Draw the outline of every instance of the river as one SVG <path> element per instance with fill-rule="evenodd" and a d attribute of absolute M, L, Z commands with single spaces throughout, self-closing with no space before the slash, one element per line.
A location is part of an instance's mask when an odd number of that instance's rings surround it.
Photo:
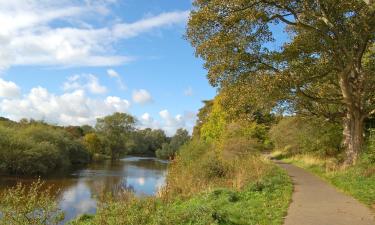
<path fill-rule="evenodd" d="M 83 169 L 76 170 L 62 176 L 54 177 L 42 180 L 48 185 L 53 185 L 54 189 L 59 189 L 59 193 L 57 199 L 60 209 L 64 211 L 65 217 L 64 222 L 70 221 L 80 215 L 85 214 L 95 214 L 97 205 L 96 196 L 100 196 L 106 193 L 115 193 L 125 189 L 133 191 L 137 196 L 150 195 L 155 195 L 160 188 L 164 185 L 168 162 L 154 158 L 136 157 L 128 157 L 117 161 L 106 161 L 98 163 L 94 163 L 89 165 Z M 0 177 L 0 188 L 4 188 L 14 186 L 17 182 L 30 183 L 37 179 L 22 179 L 11 177 Z"/>

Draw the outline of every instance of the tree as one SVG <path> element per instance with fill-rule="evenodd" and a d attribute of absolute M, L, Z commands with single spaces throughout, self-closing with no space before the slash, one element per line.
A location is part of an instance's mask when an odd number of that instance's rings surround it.
<path fill-rule="evenodd" d="M 83 143 L 88 151 L 89 151 L 91 155 L 99 154 L 103 154 L 104 152 L 103 144 L 102 143 L 100 139 L 96 133 L 89 133 L 85 135 L 83 139 Z"/>
<path fill-rule="evenodd" d="M 69 126 L 65 127 L 65 130 L 71 135 L 73 136 L 71 137 L 77 138 L 77 139 L 82 137 L 83 135 L 84 137 L 83 129 L 81 127 L 77 126 Z"/>
<path fill-rule="evenodd" d="M 197 120 L 193 130 L 193 137 L 200 137 L 201 135 L 201 130 L 202 126 L 206 123 L 212 110 L 213 104 L 213 100 L 205 100 L 207 101 L 203 101 L 204 105 L 199 111 L 197 115 Z"/>
<path fill-rule="evenodd" d="M 156 151 L 156 155 L 158 158 L 167 159 L 172 158 L 174 157 L 176 152 L 180 149 L 181 146 L 188 142 L 191 138 L 187 130 L 181 128 L 177 130 L 176 133 L 171 139 L 170 143 L 163 143 L 161 147 L 161 149 L 159 149 Z"/>
<path fill-rule="evenodd" d="M 92 126 L 88 125 L 83 125 L 82 124 L 81 129 L 83 133 L 83 135 L 87 135 L 86 134 L 95 132 L 95 130 Z"/>
<path fill-rule="evenodd" d="M 344 137 L 343 144 L 346 149 L 346 165 L 355 163 L 363 143 L 363 134 L 364 120 L 375 113 L 375 75 L 375 43 L 375 1 L 351 0 L 306 0 L 302 1 L 290 0 L 195 0 L 195 9 L 192 13 L 188 25 L 187 36 L 191 43 L 196 49 L 196 54 L 202 57 L 205 61 L 205 66 L 208 70 L 208 79 L 213 86 L 225 87 L 238 83 L 247 83 L 255 97 L 265 102 L 271 102 L 274 106 L 283 107 L 293 112 L 322 116 L 332 120 L 339 118 L 343 124 L 343 131 Z M 289 38 L 280 49 L 272 48 L 270 42 L 274 41 L 274 34 L 272 28 L 276 25 L 283 28 L 289 33 Z"/>
<path fill-rule="evenodd" d="M 157 149 L 161 148 L 163 143 L 167 142 L 167 137 L 164 131 L 159 129 L 153 130 L 149 128 L 140 131 L 140 132 L 142 135 L 143 136 L 144 142 L 147 146 L 147 150 L 152 153 L 154 154 Z"/>
<path fill-rule="evenodd" d="M 167 143 L 168 139 L 164 131 L 159 129 L 155 130 L 148 128 L 142 130 L 138 130 L 132 133 L 131 138 L 128 142 L 129 149 L 131 154 L 142 155 L 150 155 L 154 156 L 157 149 L 159 149 L 162 147 L 163 143 Z"/>
<path fill-rule="evenodd" d="M 218 94 L 215 98 L 211 103 L 212 104 L 210 107 L 210 111 L 205 118 L 201 126 L 199 133 L 200 133 L 200 137 L 201 139 L 209 142 L 212 141 L 219 139 L 225 129 L 226 125 L 229 121 L 228 118 L 228 114 L 226 110 L 226 107 L 221 104 L 220 103 L 222 99 L 222 95 Z"/>
<path fill-rule="evenodd" d="M 117 112 L 113 114 L 102 118 L 97 118 L 96 129 L 101 135 L 105 136 L 108 142 L 110 150 L 110 155 L 112 159 L 118 159 L 121 153 L 123 153 L 126 151 L 125 146 L 125 142 L 126 138 L 128 138 L 130 134 L 135 128 L 136 119 L 132 116 L 128 114 Z"/>
<path fill-rule="evenodd" d="M 172 146 L 178 148 L 184 144 L 188 141 L 189 141 L 191 137 L 190 136 L 188 131 L 184 129 L 181 128 L 177 130 L 175 135 L 172 137 L 171 142 L 170 142 Z"/>

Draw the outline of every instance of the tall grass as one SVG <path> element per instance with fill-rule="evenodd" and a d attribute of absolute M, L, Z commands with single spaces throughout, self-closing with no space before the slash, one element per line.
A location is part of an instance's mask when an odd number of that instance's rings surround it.
<path fill-rule="evenodd" d="M 272 165 L 260 159 L 259 155 L 253 153 L 246 148 L 241 148 L 247 144 L 244 140 L 239 140 L 238 144 L 226 145 L 210 144 L 202 142 L 198 140 L 193 140 L 190 144 L 183 146 L 179 154 L 169 167 L 169 172 L 167 178 L 167 183 L 164 189 L 163 198 L 169 199 L 177 196 L 183 198 L 191 196 L 204 190 L 212 190 L 219 187 L 223 187 L 241 190 L 244 186 L 250 182 L 257 181 L 266 175 L 271 170 Z M 247 142 L 248 146 L 253 143 Z"/>
<path fill-rule="evenodd" d="M 14 187 L 6 190 L 0 194 L 0 225 L 45 225 L 47 224 L 52 225 L 57 224 L 64 219 L 64 214 L 59 210 L 55 201 L 54 200 L 54 195 L 51 190 L 51 188 L 43 189 L 44 182 L 38 181 L 29 186 L 26 186 L 19 183 Z"/>
<path fill-rule="evenodd" d="M 181 148 L 177 157 L 171 163 L 169 167 L 166 184 L 157 198 L 136 198 L 133 194 L 126 193 L 120 197 L 106 199 L 101 205 L 96 215 L 92 217 L 84 216 L 71 224 L 78 225 L 86 224 L 131 225 L 173 225 L 177 224 L 196 225 L 232 224 L 245 225 L 255 224 L 270 225 L 281 225 L 288 206 L 292 190 L 289 177 L 280 169 L 268 162 L 261 159 L 260 155 L 253 152 L 252 148 L 237 149 L 242 148 L 243 144 L 232 145 L 227 150 L 225 143 L 210 143 L 194 140 Z M 228 158 L 228 151 L 233 151 Z M 253 143 L 249 140 L 248 144 Z"/>

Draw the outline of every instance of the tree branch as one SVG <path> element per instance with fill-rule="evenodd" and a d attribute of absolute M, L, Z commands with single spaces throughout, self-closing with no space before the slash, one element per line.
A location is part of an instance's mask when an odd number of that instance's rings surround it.
<path fill-rule="evenodd" d="M 305 97 L 316 102 L 322 103 L 335 104 L 340 104 L 342 100 L 341 98 L 327 98 L 317 97 L 307 93 L 304 91 L 299 87 L 297 87 L 296 90 L 297 90 L 297 94 L 300 94 Z"/>

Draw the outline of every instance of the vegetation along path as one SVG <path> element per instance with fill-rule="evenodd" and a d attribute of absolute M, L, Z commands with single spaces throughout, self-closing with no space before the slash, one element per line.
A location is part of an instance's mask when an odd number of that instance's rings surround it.
<path fill-rule="evenodd" d="M 277 164 L 286 170 L 288 174 L 292 177 L 294 185 L 294 191 L 291 204 L 285 219 L 285 225 L 375 225 L 375 218 L 373 213 L 366 207 L 351 197 L 339 192 L 328 184 L 319 178 L 302 169 L 290 164 L 283 163 L 278 161 Z"/>

